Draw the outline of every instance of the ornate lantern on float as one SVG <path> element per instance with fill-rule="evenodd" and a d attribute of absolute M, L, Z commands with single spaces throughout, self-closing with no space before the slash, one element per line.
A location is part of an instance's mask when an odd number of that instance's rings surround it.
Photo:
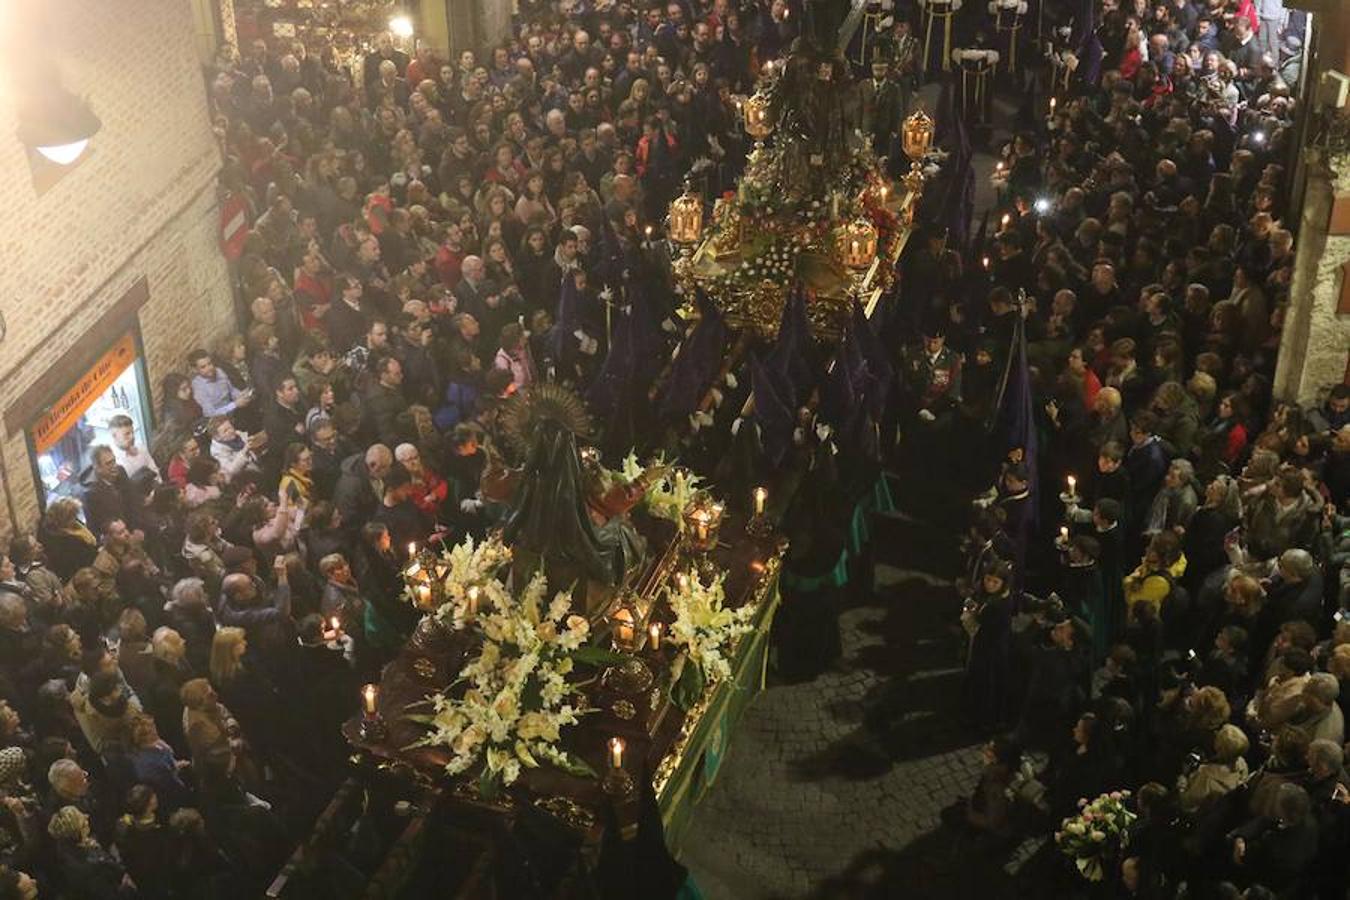
<path fill-rule="evenodd" d="M 905 119 L 901 131 L 902 148 L 911 161 L 911 170 L 905 177 L 906 186 L 914 193 L 921 193 L 923 184 L 922 161 L 931 148 L 935 129 L 934 121 L 920 108 Z"/>
<path fill-rule="evenodd" d="M 838 240 L 841 259 L 845 266 L 854 271 L 866 271 L 871 265 L 876 256 L 878 243 L 878 232 L 874 224 L 864 216 L 860 216 L 841 228 L 838 234 Z"/>
<path fill-rule="evenodd" d="M 716 546 L 722 518 L 725 508 L 722 503 L 713 499 L 712 495 L 705 491 L 698 491 L 682 513 L 686 534 L 693 549 L 698 552 L 707 552 Z"/>
<path fill-rule="evenodd" d="M 668 233 L 672 241 L 683 246 L 691 246 L 698 243 L 702 235 L 703 223 L 703 199 L 693 192 L 687 183 L 684 193 L 670 203 L 668 218 Z"/>
<path fill-rule="evenodd" d="M 423 612 L 436 610 L 447 601 L 445 581 L 449 573 L 449 566 L 430 546 L 426 546 L 419 552 L 415 552 L 415 545 L 410 545 L 410 560 L 403 572 L 405 582 L 417 608 Z"/>
<path fill-rule="evenodd" d="M 667 234 L 670 240 L 679 247 L 680 254 L 672 266 L 672 274 L 684 298 L 678 314 L 687 321 L 697 320 L 699 313 L 695 299 L 697 287 L 694 277 L 693 251 L 703 234 L 703 200 L 686 181 L 685 192 L 670 203 L 667 220 Z"/>
<path fill-rule="evenodd" d="M 745 100 L 742 109 L 745 129 L 748 135 L 755 140 L 755 150 L 763 149 L 763 142 L 772 134 L 774 129 L 769 98 L 760 91 Z"/>
<path fill-rule="evenodd" d="M 878 231 L 875 225 L 864 216 L 859 216 L 851 222 L 841 227 L 837 233 L 838 248 L 841 261 L 851 274 L 855 290 L 860 290 L 862 282 L 865 278 L 876 257 L 878 248 Z"/>

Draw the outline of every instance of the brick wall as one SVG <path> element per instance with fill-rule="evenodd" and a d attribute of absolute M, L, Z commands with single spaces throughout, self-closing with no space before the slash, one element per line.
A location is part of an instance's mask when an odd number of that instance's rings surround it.
<path fill-rule="evenodd" d="M 0 346 L 0 411 L 7 410 L 143 275 L 149 282 L 149 299 L 138 315 L 151 382 L 157 383 L 168 369 L 181 366 L 184 351 L 232 327 L 229 276 L 215 240 L 218 228 L 214 183 L 220 160 L 209 123 L 203 81 L 195 51 L 192 9 L 176 0 L 95 3 L 56 0 L 41 4 L 18 4 L 0 37 L 0 195 L 7 198 L 8 213 L 0 223 L 0 265 L 5 287 L 0 303 L 10 329 Z M 45 193 L 35 190 L 24 148 L 15 140 L 14 67 L 26 65 L 37 47 L 56 67 L 63 85 L 87 99 L 103 124 L 83 159 Z M 23 431 L 0 427 L 4 503 L 0 505 L 0 534 L 31 525 L 38 508 Z M 61 373 L 73 381 L 81 372 Z"/>

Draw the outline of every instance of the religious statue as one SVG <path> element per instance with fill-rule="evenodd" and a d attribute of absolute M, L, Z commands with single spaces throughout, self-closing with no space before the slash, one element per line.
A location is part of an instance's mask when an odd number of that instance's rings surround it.
<path fill-rule="evenodd" d="M 861 123 L 858 90 L 845 61 L 837 51 L 820 52 L 809 46 L 791 58 L 785 71 L 783 96 L 795 99 L 784 111 L 783 120 L 788 139 L 785 160 L 790 180 L 802 179 L 811 193 L 822 194 L 834 180 L 833 173 L 847 163 Z"/>
<path fill-rule="evenodd" d="M 583 403 L 568 387 L 550 383 L 537 383 L 513 396 L 502 409 L 501 424 L 504 438 L 522 463 L 512 468 L 496 453 L 483 477 L 483 495 L 509 506 L 502 539 L 513 548 L 520 576 L 542 565 L 551 584 L 578 584 L 574 597 L 584 597 L 586 614 L 598 613 L 646 560 L 646 545 L 627 515 L 645 494 L 646 484 L 619 485 L 602 482 L 589 473 L 577 438 L 590 436 L 592 423 Z"/>

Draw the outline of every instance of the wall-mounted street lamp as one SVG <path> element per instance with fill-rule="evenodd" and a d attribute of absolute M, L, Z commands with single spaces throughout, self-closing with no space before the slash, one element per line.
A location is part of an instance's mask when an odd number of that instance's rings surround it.
<path fill-rule="evenodd" d="M 24 145 L 50 162 L 60 166 L 70 166 L 83 154 L 92 138 L 101 129 L 101 122 L 85 100 L 62 88 L 52 86 L 44 89 L 39 96 L 30 96 L 20 115 L 17 136 Z"/>

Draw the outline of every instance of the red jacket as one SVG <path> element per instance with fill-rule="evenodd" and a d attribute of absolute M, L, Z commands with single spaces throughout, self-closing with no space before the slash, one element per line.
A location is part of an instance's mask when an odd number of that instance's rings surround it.
<path fill-rule="evenodd" d="M 651 141 L 645 134 L 638 142 L 635 158 L 637 174 L 641 177 L 646 175 L 651 149 Z M 677 146 L 677 142 L 673 136 L 666 134 L 666 146 L 673 156 Z"/>
<path fill-rule="evenodd" d="M 1085 407 L 1089 413 L 1093 410 L 1096 398 L 1101 389 L 1102 385 L 1100 380 L 1095 372 L 1090 367 L 1085 370 L 1083 378 L 1083 391 Z"/>
<path fill-rule="evenodd" d="M 442 244 L 438 250 L 433 262 L 434 267 L 441 281 L 450 289 L 454 289 L 461 279 L 461 271 L 462 263 L 466 255 L 462 250 L 451 249 L 448 245 Z"/>
<path fill-rule="evenodd" d="M 316 308 L 326 308 L 332 301 L 332 284 L 326 279 L 313 277 L 302 271 L 298 271 L 295 278 L 294 292 L 297 297 L 303 327 L 309 331 L 322 329 L 322 319 L 316 312 Z"/>
<path fill-rule="evenodd" d="M 421 479 L 415 479 L 412 484 L 413 492 L 412 501 L 424 513 L 434 517 L 438 516 L 442 505 L 448 496 L 449 485 L 447 481 L 424 467 Z"/>

